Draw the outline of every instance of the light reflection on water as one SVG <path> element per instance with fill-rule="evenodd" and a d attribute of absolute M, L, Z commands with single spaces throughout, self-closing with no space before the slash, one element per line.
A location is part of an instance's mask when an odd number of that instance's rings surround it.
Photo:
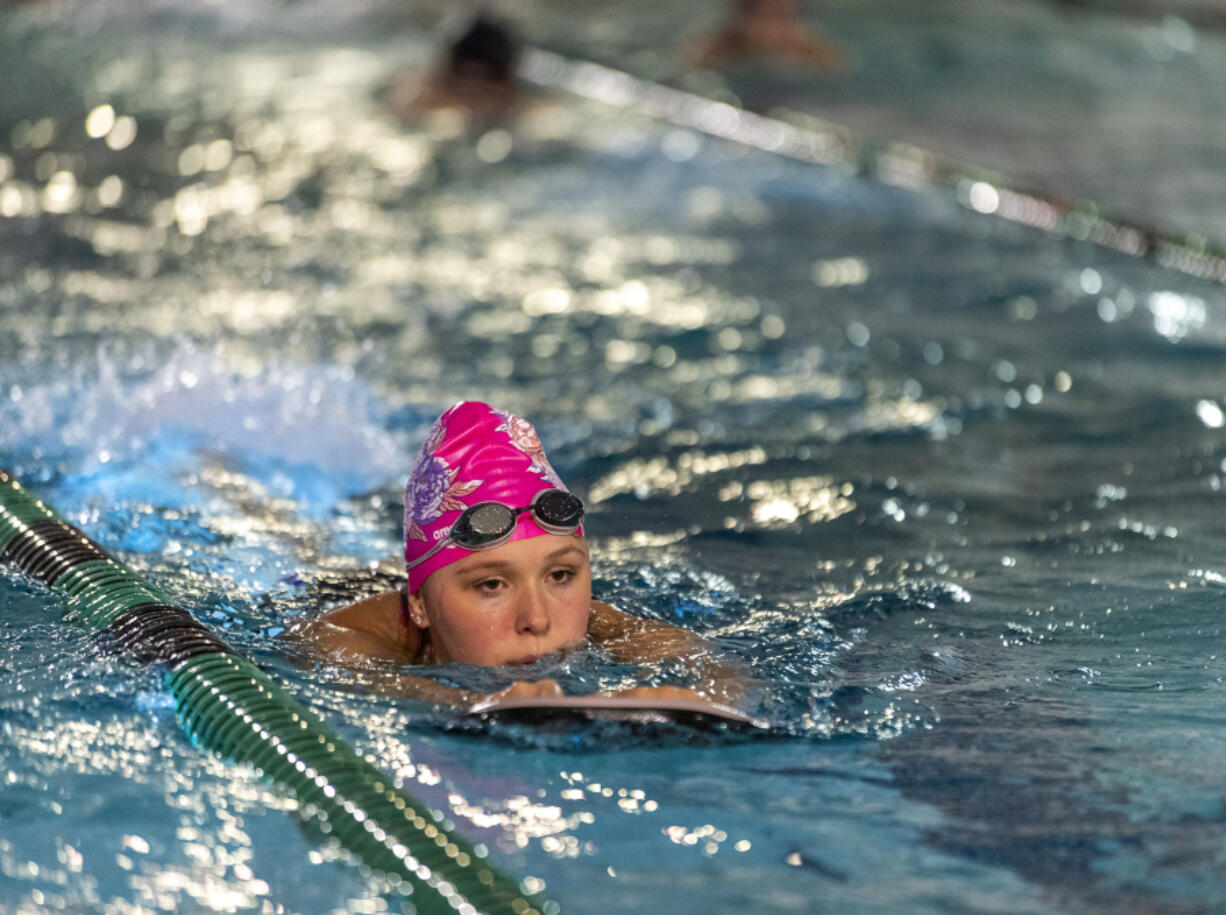
<path fill-rule="evenodd" d="M 938 196 L 916 195 L 781 161 L 589 105 L 543 97 L 517 126 L 467 137 L 445 118 L 405 132 L 374 107 L 369 90 L 393 62 L 387 43 L 360 34 L 341 52 L 326 38 L 219 46 L 189 31 L 156 54 L 102 28 L 93 60 L 65 64 L 59 107 L 11 114 L 0 166 L 0 461 L 272 671 L 382 765 L 574 910 L 631 911 L 681 897 L 708 910 L 809 910 L 814 886 L 839 910 L 1108 907 L 1124 897 L 1160 907 L 1173 880 L 1194 905 L 1222 898 L 1217 879 L 1197 862 L 1217 853 L 1221 818 L 1212 782 L 1163 760 L 1170 718 L 1190 759 L 1214 759 L 1219 520 L 1222 292 L 1140 262 L 975 215 Z M 591 502 L 598 594 L 637 612 L 696 628 L 745 661 L 770 689 L 762 708 L 785 739 L 686 746 L 678 738 L 443 732 L 437 714 L 354 692 L 342 671 L 300 669 L 284 657 L 276 636 L 319 598 L 298 585 L 395 555 L 404 465 L 437 410 L 461 396 L 491 399 L 536 419 L 560 473 Z M 0 593 L 0 645 L 17 661 L 0 676 L 4 792 L 0 897 L 34 909 L 176 905 L 223 912 L 259 904 L 380 910 L 382 889 L 281 813 L 293 805 L 253 775 L 185 747 L 152 673 L 93 651 L 83 634 L 52 624 L 62 609 L 43 592 L 10 578 Z M 559 671 L 579 684 L 614 682 L 629 673 L 582 655 Z M 72 41 L 47 25 L 49 46 Z"/>

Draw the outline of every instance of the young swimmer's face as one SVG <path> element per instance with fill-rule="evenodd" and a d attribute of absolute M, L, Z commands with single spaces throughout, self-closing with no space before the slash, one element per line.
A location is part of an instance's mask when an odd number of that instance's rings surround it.
<path fill-rule="evenodd" d="M 415 621 L 429 627 L 436 663 L 458 662 L 482 666 L 524 665 L 534 663 L 539 657 L 578 645 L 586 636 L 591 600 L 591 573 L 586 541 L 580 536 L 543 535 L 508 543 L 491 550 L 475 552 L 432 573 L 416 594 L 410 596 L 410 608 Z"/>

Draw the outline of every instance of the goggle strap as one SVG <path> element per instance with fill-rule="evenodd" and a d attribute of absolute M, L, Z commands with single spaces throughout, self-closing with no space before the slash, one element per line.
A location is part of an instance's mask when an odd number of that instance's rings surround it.
<path fill-rule="evenodd" d="M 452 542 L 449 535 L 440 540 L 424 554 L 413 561 L 406 564 L 406 571 L 411 570 L 430 559 Z"/>

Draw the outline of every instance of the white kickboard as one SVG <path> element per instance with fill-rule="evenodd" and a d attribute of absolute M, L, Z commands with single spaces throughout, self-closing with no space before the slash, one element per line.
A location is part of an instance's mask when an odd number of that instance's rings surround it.
<path fill-rule="evenodd" d="M 696 720 L 734 724 L 743 727 L 766 728 L 766 723 L 726 706 L 699 700 L 640 698 L 611 696 L 552 696 L 491 699 L 472 707 L 466 715 L 488 717 L 534 719 L 562 716 L 631 721 L 638 723 L 690 723 Z"/>

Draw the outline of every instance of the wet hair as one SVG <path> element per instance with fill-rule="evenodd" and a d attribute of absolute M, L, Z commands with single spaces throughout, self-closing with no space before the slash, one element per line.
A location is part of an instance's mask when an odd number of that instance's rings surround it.
<path fill-rule="evenodd" d="M 507 27 L 487 17 L 481 16 L 475 19 L 463 35 L 452 44 L 449 57 L 449 67 L 454 72 L 481 70 L 488 78 L 508 82 L 512 77 L 520 45 Z"/>

